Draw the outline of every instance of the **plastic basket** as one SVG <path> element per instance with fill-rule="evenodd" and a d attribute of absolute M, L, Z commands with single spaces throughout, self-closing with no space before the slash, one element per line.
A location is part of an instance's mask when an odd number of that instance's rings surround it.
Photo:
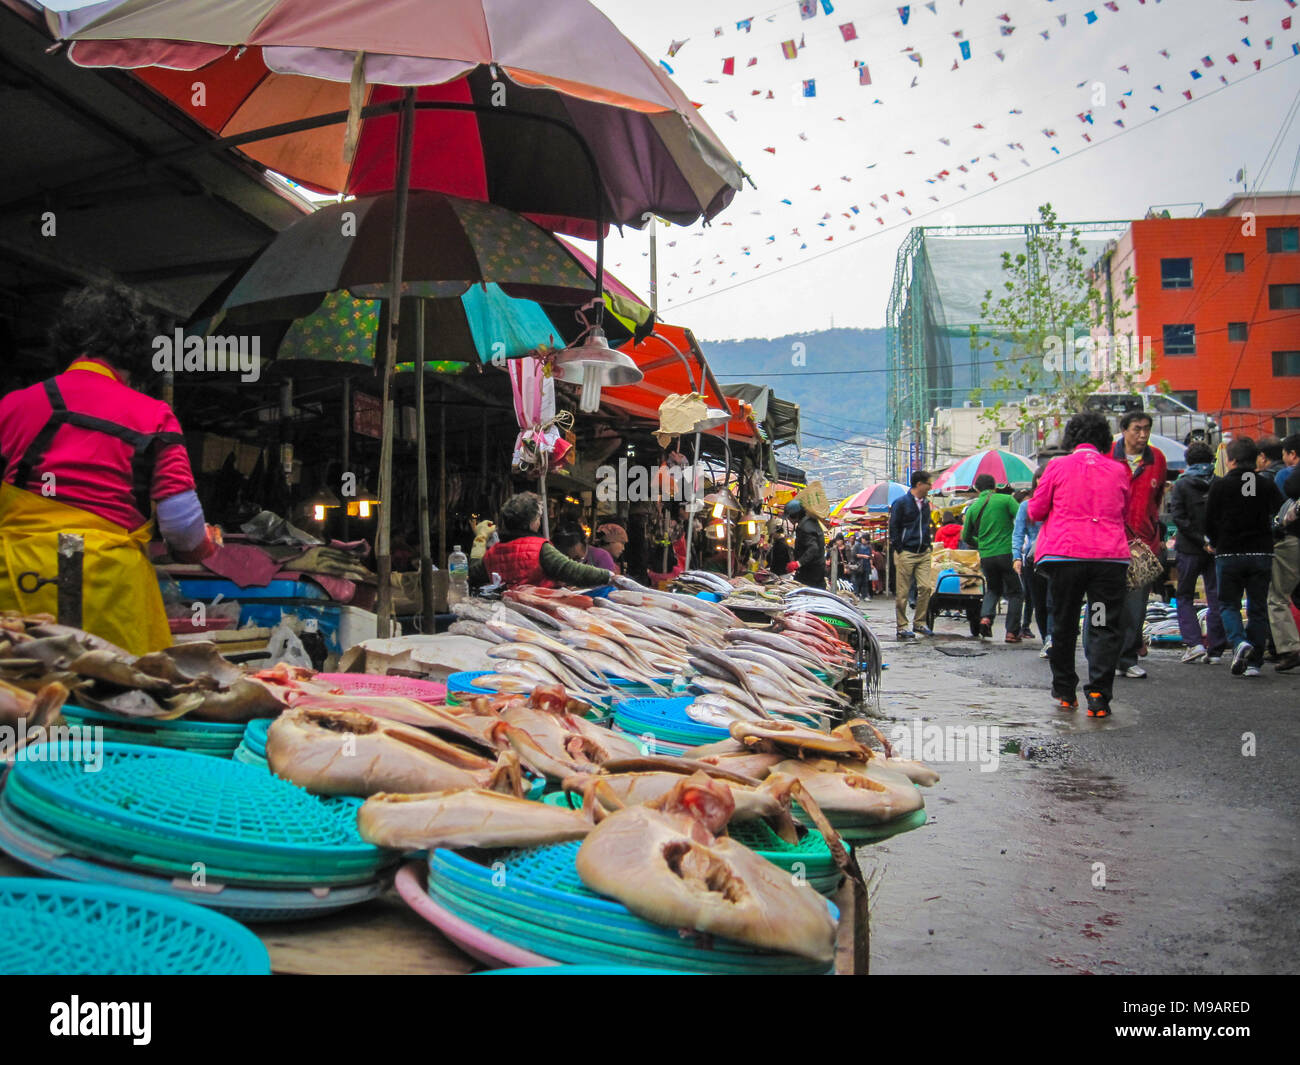
<path fill-rule="evenodd" d="M 489 868 L 449 851 L 437 850 L 430 860 L 429 894 L 443 906 L 487 931 L 556 961 L 586 964 L 628 964 L 716 972 L 822 972 L 824 968 L 808 959 L 752 949 L 745 945 L 714 937 L 706 948 L 700 940 L 642 920 L 617 902 L 597 896 L 582 885 L 573 864 L 580 841 L 504 853 Z"/>
<path fill-rule="evenodd" d="M 401 697 L 428 702 L 441 703 L 447 698 L 448 685 L 417 678 L 354 673 L 319 673 L 312 679 L 341 689 L 348 694 L 364 694 Z"/>
<path fill-rule="evenodd" d="M 110 886 L 43 879 L 0 879 L 0 924 L 7 932 L 0 940 L 0 974 L 110 975 L 269 975 L 269 955 L 257 937 L 229 918 L 187 903 L 144 892 Z"/>
<path fill-rule="evenodd" d="M 649 732 L 657 737 L 684 744 L 704 745 L 728 738 L 729 730 L 693 720 L 685 711 L 695 701 L 692 695 L 670 698 L 635 698 L 619 700 L 615 706 L 615 722 L 625 731 L 632 733 Z"/>
<path fill-rule="evenodd" d="M 38 829 L 7 808 L 0 822 L 0 848 L 22 863 L 50 876 L 79 882 L 96 883 L 150 892 L 215 910 L 242 922 L 293 920 L 326 915 L 375 898 L 385 891 L 385 880 L 378 879 L 359 885 L 297 889 L 244 887 L 207 881 L 204 887 L 195 886 L 188 877 L 164 878 L 69 853 L 61 844 L 44 837 Z"/>
<path fill-rule="evenodd" d="M 265 757 L 269 728 L 274 719 L 257 719 L 248 723 L 243 733 L 241 742 L 252 752 Z"/>
<path fill-rule="evenodd" d="M 176 751 L 107 743 L 102 749 L 104 762 L 100 772 L 84 772 L 80 763 L 63 760 L 19 763 L 6 782 L 5 798 L 20 811 L 60 832 L 188 866 L 197 861 L 238 871 L 323 876 L 370 874 L 388 860 L 388 853 L 361 840 L 355 823 L 359 799 L 318 797 L 293 784 L 243 764 Z"/>

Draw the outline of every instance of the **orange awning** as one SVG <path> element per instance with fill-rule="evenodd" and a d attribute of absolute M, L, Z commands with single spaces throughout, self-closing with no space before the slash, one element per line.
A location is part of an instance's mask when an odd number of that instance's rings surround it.
<path fill-rule="evenodd" d="M 638 385 L 602 389 L 601 403 L 656 424 L 659 420 L 659 407 L 667 396 L 698 391 L 704 395 L 710 407 L 730 410 L 734 416 L 728 426 L 730 439 L 747 445 L 758 439 L 755 427 L 749 419 L 747 406 L 733 397 L 724 396 L 690 329 L 657 322 L 653 334 L 639 343 L 627 342 L 618 349 L 630 356 L 646 376 Z M 724 426 L 706 431 L 707 435 L 724 436 Z"/>

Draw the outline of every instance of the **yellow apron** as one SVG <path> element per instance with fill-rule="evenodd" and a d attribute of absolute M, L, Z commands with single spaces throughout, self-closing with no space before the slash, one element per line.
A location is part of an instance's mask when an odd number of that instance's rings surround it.
<path fill-rule="evenodd" d="M 168 647 L 173 643 L 156 574 L 145 547 L 151 538 L 152 520 L 132 532 L 95 514 L 7 484 L 0 484 L 0 610 L 15 610 L 25 614 L 46 613 L 57 616 L 57 586 L 53 583 L 42 584 L 35 593 L 23 593 L 18 586 L 18 575 L 29 570 L 44 578 L 58 575 L 57 542 L 60 531 L 84 536 L 82 599 L 82 628 L 139 655 Z"/>

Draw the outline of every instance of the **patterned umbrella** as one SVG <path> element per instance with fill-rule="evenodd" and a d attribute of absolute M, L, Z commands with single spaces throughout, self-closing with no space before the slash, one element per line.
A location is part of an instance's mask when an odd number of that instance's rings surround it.
<path fill-rule="evenodd" d="M 1032 481 L 1035 465 L 1031 460 L 1009 451 L 994 449 L 985 449 L 955 463 L 938 476 L 932 484 L 932 491 L 939 495 L 973 489 L 975 479 L 982 474 L 989 474 L 993 476 L 997 484 L 1028 484 Z"/>
<path fill-rule="evenodd" d="M 846 517 L 852 512 L 861 512 L 866 511 L 878 513 L 888 511 L 890 505 L 909 490 L 907 486 L 894 481 L 887 481 L 874 484 L 853 495 L 842 500 L 831 509 L 831 516 L 839 516 L 843 512 Z"/>
<path fill-rule="evenodd" d="M 536 218 L 556 231 L 593 238 L 596 220 L 641 228 L 646 211 L 683 226 L 721 212 L 741 186 L 743 171 L 682 90 L 587 0 L 316 0 L 111 0 L 58 13 L 58 32 L 79 66 L 129 68 L 198 123 L 223 138 L 322 114 L 349 112 L 350 154 L 343 152 L 344 130 L 339 122 L 243 145 L 241 150 L 267 167 L 319 192 L 364 195 L 395 189 L 399 117 L 394 112 L 361 114 L 363 108 L 397 103 L 405 86 L 417 87 L 410 186 L 497 203 Z M 57 12 L 74 4 L 52 0 L 44 6 Z M 429 109 L 436 102 L 455 109 Z"/>

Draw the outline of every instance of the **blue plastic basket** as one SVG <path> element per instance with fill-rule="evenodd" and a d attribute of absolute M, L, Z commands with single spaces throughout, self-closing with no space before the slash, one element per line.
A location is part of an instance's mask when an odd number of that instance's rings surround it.
<path fill-rule="evenodd" d="M 244 724 L 212 723 L 182 719 L 170 721 L 130 717 L 93 710 L 69 704 L 64 706 L 62 713 L 69 723 L 84 728 L 99 728 L 102 742 L 136 744 L 169 748 L 229 758 L 237 747 L 244 730 Z"/>
<path fill-rule="evenodd" d="M 635 698 L 619 700 L 615 705 L 615 721 L 623 730 L 634 734 L 649 733 L 675 743 L 702 745 L 729 738 L 729 730 L 695 721 L 685 711 L 694 701 L 694 696 L 682 696 L 672 698 Z"/>
<path fill-rule="evenodd" d="M 242 742 L 251 752 L 265 757 L 269 727 L 274 719 L 269 717 L 252 721 L 247 724 L 242 734 Z"/>
<path fill-rule="evenodd" d="M 430 858 L 429 892 L 444 906 L 487 931 L 557 961 L 591 964 L 631 964 L 716 972 L 821 972 L 821 967 L 807 959 L 761 950 L 716 937 L 705 947 L 700 940 L 638 918 L 622 904 L 591 892 L 579 879 L 574 864 L 580 840 L 506 852 L 488 867 L 450 851 L 438 849 Z"/>
<path fill-rule="evenodd" d="M 78 838 L 101 839 L 110 844 L 188 865 L 195 861 L 275 875 L 282 872 L 328 876 L 345 872 L 353 877 L 373 871 L 390 860 L 390 854 L 361 840 L 356 825 L 357 799 L 316 797 L 298 786 L 250 766 L 188 753 L 133 745 L 105 744 L 102 748 L 104 763 L 99 772 L 84 772 L 81 763 L 64 760 L 19 763 L 5 785 L 5 799 L 31 818 Z"/>
<path fill-rule="evenodd" d="M 269 954 L 256 936 L 227 917 L 193 905 L 144 892 L 103 885 L 82 884 L 45 879 L 0 878 L 0 925 L 6 932 L 0 939 L 0 974 L 119 975 L 269 975 Z"/>
<path fill-rule="evenodd" d="M 498 694 L 494 689 L 479 686 L 473 683 L 477 678 L 491 674 L 492 670 L 482 670 L 480 671 L 465 671 L 453 673 L 447 677 L 446 686 L 448 694 L 458 693 L 492 695 Z"/>
<path fill-rule="evenodd" d="M 27 866 L 59 879 L 101 884 L 149 892 L 193 904 L 225 914 L 241 922 L 293 920 L 327 915 L 382 895 L 387 883 L 382 878 L 358 885 L 299 888 L 265 888 L 218 884 L 210 879 L 204 887 L 193 886 L 190 878 L 158 876 L 104 863 L 101 856 L 83 858 L 68 852 L 61 842 L 45 837 L 37 826 L 31 824 L 1 803 L 0 848 Z"/>

